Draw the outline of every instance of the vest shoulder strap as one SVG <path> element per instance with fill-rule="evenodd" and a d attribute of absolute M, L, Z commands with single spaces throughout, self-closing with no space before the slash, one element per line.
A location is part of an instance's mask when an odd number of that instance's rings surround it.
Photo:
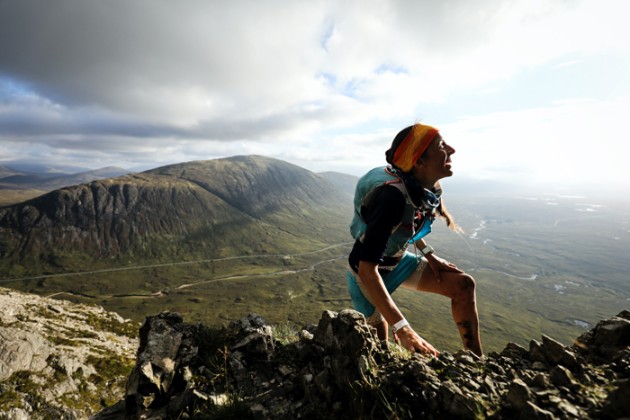
<path fill-rule="evenodd" d="M 369 192 L 365 195 L 361 203 L 362 207 L 369 205 L 369 204 L 377 192 L 381 190 L 383 187 L 391 185 L 399 190 L 403 195 L 405 199 L 406 204 L 410 204 L 415 206 L 412 201 L 402 179 L 395 174 L 391 172 L 386 169 L 387 173 L 395 177 L 389 180 L 384 182 L 380 185 L 374 188 Z"/>

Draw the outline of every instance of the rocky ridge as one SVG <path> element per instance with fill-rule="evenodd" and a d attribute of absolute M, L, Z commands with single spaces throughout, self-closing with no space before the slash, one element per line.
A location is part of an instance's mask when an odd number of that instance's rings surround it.
<path fill-rule="evenodd" d="M 57 418 L 84 418 L 121 398 L 125 388 L 126 378 L 134 364 L 135 352 L 138 346 L 137 325 L 123 319 L 115 313 L 108 312 L 97 306 L 83 305 L 16 292 L 0 287 L 0 419 Z"/>
<path fill-rule="evenodd" d="M 140 345 L 135 366 L 129 378 L 124 399 L 96 415 L 93 419 L 144 418 L 383 418 L 539 419 L 626 418 L 630 416 L 630 310 L 600 322 L 591 330 L 577 338 L 573 346 L 565 346 L 549 337 L 531 341 L 528 349 L 510 342 L 500 353 L 493 352 L 480 359 L 470 352 L 442 353 L 437 359 L 408 354 L 394 345 L 381 342 L 359 313 L 348 310 L 337 313 L 325 311 L 319 323 L 288 335 L 283 329 L 273 328 L 257 315 L 250 315 L 222 329 L 212 329 L 200 324 L 188 324 L 176 313 L 164 313 L 147 318 L 140 331 Z"/>

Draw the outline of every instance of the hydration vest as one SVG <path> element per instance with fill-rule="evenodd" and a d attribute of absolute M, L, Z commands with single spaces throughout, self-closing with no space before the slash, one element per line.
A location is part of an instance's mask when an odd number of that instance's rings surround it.
<path fill-rule="evenodd" d="M 373 197 L 376 191 L 385 186 L 390 185 L 400 190 L 405 199 L 405 207 L 401 221 L 398 225 L 394 227 L 388 241 L 384 255 L 388 257 L 401 257 L 408 245 L 427 235 L 431 230 L 431 225 L 434 219 L 434 209 L 427 211 L 416 206 L 413 202 L 402 179 L 388 167 L 379 167 L 371 170 L 359 179 L 355 190 L 354 203 L 354 213 L 350 228 L 351 235 L 357 240 L 363 241 L 367 227 L 362 215 L 362 211 L 368 204 Z"/>

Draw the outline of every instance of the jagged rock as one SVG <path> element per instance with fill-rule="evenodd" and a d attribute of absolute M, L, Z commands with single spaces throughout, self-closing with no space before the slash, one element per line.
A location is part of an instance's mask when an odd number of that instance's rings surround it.
<path fill-rule="evenodd" d="M 561 365 L 558 365 L 551 369 L 549 377 L 552 384 L 558 386 L 570 387 L 576 383 L 575 379 L 569 370 Z"/>
<path fill-rule="evenodd" d="M 238 321 L 234 321 L 230 326 L 230 330 L 234 338 L 235 343 L 231 345 L 231 350 L 236 350 L 251 355 L 258 355 L 268 359 L 273 351 L 273 343 L 271 327 L 265 323 L 265 321 L 259 315 L 251 314 L 244 318 Z"/>
<path fill-rule="evenodd" d="M 565 346 L 549 337 L 543 334 L 542 339 L 542 349 L 544 353 L 545 360 L 549 361 L 551 364 L 556 365 L 561 361 L 563 356 L 565 352 Z"/>
<path fill-rule="evenodd" d="M 523 408 L 519 415 L 519 419 L 526 420 L 552 420 L 557 417 L 552 413 L 539 407 L 535 404 L 529 401 L 528 401 Z"/>
<path fill-rule="evenodd" d="M 557 341 L 543 334 L 542 338 L 543 340 L 542 347 L 547 361 L 554 365 L 560 364 L 572 370 L 578 370 L 579 364 L 574 353 Z"/>
<path fill-rule="evenodd" d="M 515 379 L 509 386 L 506 398 L 508 403 L 515 409 L 520 411 L 524 409 L 527 404 L 532 398 L 532 394 L 529 388 L 523 381 L 519 379 Z"/>
<path fill-rule="evenodd" d="M 177 358 L 182 340 L 182 333 L 173 328 L 184 321 L 178 314 L 164 313 L 154 317 L 148 317 L 140 330 L 140 346 L 135 366 L 129 378 L 126 389 L 126 401 L 134 400 L 137 405 L 148 407 L 153 404 L 160 404 L 160 401 L 168 395 L 176 373 L 179 362 Z"/>
<path fill-rule="evenodd" d="M 450 381 L 445 381 L 440 389 L 440 396 L 444 405 L 444 410 L 450 417 L 457 418 L 468 418 L 473 419 L 477 417 L 479 413 L 483 413 L 483 404 L 475 395 L 468 393 L 464 393 L 460 388 Z"/>
<path fill-rule="evenodd" d="M 529 350 L 511 342 L 502 352 L 479 358 L 465 351 L 429 358 L 405 352 L 393 344 L 381 342 L 361 314 L 354 311 L 324 312 L 318 326 L 305 326 L 292 340 L 279 342 L 274 336 L 274 328 L 254 313 L 221 329 L 185 323 L 180 315 L 166 312 L 146 319 L 140 330 L 140 344 L 115 330 L 129 324 L 100 308 L 34 297 L 0 289 L 0 373 L 0 419 L 87 418 L 103 400 L 109 407 L 96 414 L 93 419 L 219 417 L 228 415 L 238 418 L 458 418 L 465 419 L 560 418 L 565 419 L 630 417 L 630 351 L 624 334 L 630 312 L 602 321 L 578 339 L 575 346 L 565 346 L 544 335 L 541 343 L 532 339 Z M 137 346 L 136 361 L 123 391 L 121 373 L 107 377 L 99 361 L 130 360 Z M 17 402 L 6 405 L 6 396 L 16 394 Z"/>
<path fill-rule="evenodd" d="M 531 383 L 531 386 L 544 390 L 549 388 L 550 387 L 550 383 L 548 377 L 544 374 L 539 373 L 534 376 L 534 377 Z"/>
<path fill-rule="evenodd" d="M 502 352 L 501 351 L 501 356 L 508 357 L 513 357 L 526 358 L 528 355 L 528 350 L 518 344 L 509 342 L 506 346 Z"/>
<path fill-rule="evenodd" d="M 624 310 L 616 316 L 600 322 L 591 330 L 580 336 L 577 340 L 577 344 L 591 354 L 601 357 L 606 361 L 613 359 L 618 352 L 628 350 L 630 343 L 630 311 Z"/>
<path fill-rule="evenodd" d="M 322 346 L 330 356 L 326 361 L 338 387 L 342 388 L 357 378 L 364 380 L 371 380 L 371 374 L 370 369 L 376 366 L 373 356 L 378 346 L 378 340 L 373 330 L 365 323 L 362 315 L 354 310 L 341 311 L 338 315 L 331 311 L 325 312 L 314 335 L 314 342 Z"/>
<path fill-rule="evenodd" d="M 529 359 L 534 362 L 546 363 L 546 357 L 543 346 L 541 343 L 535 340 L 531 340 L 529 347 Z"/>
<path fill-rule="evenodd" d="M 566 347 L 545 336 L 541 344 L 533 340 L 529 351 L 515 344 L 508 344 L 501 354 L 493 354 L 480 359 L 466 352 L 442 353 L 437 359 L 391 351 L 390 345 L 381 342 L 359 313 L 352 311 L 333 312 L 325 311 L 317 327 L 307 327 L 296 335 L 295 341 L 283 345 L 273 338 L 273 330 L 258 315 L 250 315 L 221 330 L 185 324 L 176 315 L 162 314 L 145 322 L 141 336 L 141 349 L 134 372 L 142 375 L 142 367 L 149 359 L 144 353 L 173 360 L 169 387 L 159 386 L 147 379 L 149 394 L 128 399 L 118 407 L 118 415 L 125 412 L 148 418 L 163 418 L 189 415 L 192 407 L 209 417 L 219 417 L 225 409 L 243 418 L 346 418 L 350 417 L 441 418 L 472 418 L 488 417 L 499 419 L 524 418 L 547 419 L 554 418 L 617 417 L 629 415 L 626 399 L 628 377 L 623 370 L 614 371 L 600 367 L 594 368 L 588 358 L 573 357 L 578 366 L 571 369 L 563 362 L 578 349 Z M 613 392 L 608 392 L 610 380 L 600 372 L 610 372 L 617 382 Z M 98 414 L 95 419 L 114 418 L 111 410 Z M 151 345 L 167 343 L 162 351 L 150 350 Z M 188 350 L 174 350 L 180 338 Z M 174 334 L 174 339 L 153 338 L 161 334 Z M 538 362 L 540 370 L 533 368 Z"/>
<path fill-rule="evenodd" d="M 623 417 L 627 418 L 630 414 L 630 379 L 625 379 L 619 383 L 615 390 L 610 393 L 606 401 L 603 411 L 603 413 L 611 418 L 621 418 Z"/>

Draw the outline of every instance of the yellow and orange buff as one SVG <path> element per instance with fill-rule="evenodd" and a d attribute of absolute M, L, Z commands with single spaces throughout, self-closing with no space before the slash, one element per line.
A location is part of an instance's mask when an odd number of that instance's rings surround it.
<path fill-rule="evenodd" d="M 428 147 L 435 136 L 439 131 L 435 128 L 427 125 L 415 124 L 405 138 L 396 149 L 394 155 L 392 163 L 404 172 L 409 172 L 415 163 Z"/>

